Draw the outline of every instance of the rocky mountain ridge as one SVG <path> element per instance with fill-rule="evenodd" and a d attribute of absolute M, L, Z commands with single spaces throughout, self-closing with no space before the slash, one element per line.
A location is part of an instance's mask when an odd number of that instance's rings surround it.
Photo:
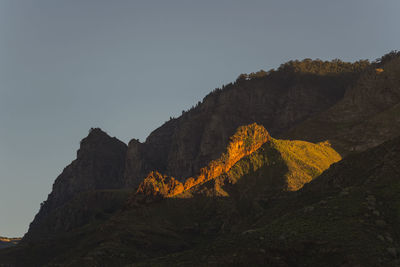
<path fill-rule="evenodd" d="M 114 256 L 114 249 L 126 251 L 121 253 L 128 255 L 133 253 L 142 257 L 148 254 L 161 255 L 166 248 L 169 252 L 200 243 L 202 238 L 211 239 L 218 231 L 231 232 L 241 231 L 250 219 L 259 216 L 262 209 L 258 202 L 277 197 L 284 192 L 297 189 L 317 176 L 331 164 L 340 160 L 340 156 L 327 144 L 313 144 L 305 142 L 273 139 L 263 127 L 256 124 L 240 127 L 236 132 L 221 159 L 213 162 L 194 178 L 190 179 L 184 184 L 170 177 L 154 172 L 146 179 L 136 192 L 123 190 L 99 190 L 81 193 L 66 204 L 59 207 L 40 222 L 42 226 L 32 230 L 33 234 L 24 239 L 19 248 L 25 255 L 20 257 L 18 264 L 29 266 L 30 262 L 41 265 L 51 260 L 51 265 L 73 260 L 72 265 L 83 266 L 99 264 L 98 260 L 103 259 L 103 248 Z M 73 257 L 67 256 L 64 251 L 78 255 Z M 302 159 L 304 154 L 310 155 L 309 159 Z M 94 244 L 103 244 L 101 249 Z M 43 251 L 37 255 L 36 250 Z M 116 244 L 124 244 L 123 248 Z M 112 263 L 117 258 L 112 257 Z M 80 244 L 77 248 L 76 241 Z M 41 254 L 46 250 L 46 255 Z M 113 252 L 108 251 L 112 247 Z"/>
<path fill-rule="evenodd" d="M 172 177 L 163 176 L 157 172 L 153 172 L 139 185 L 137 193 L 144 195 L 153 195 L 160 194 L 164 197 L 172 197 L 178 195 L 195 186 L 206 182 L 219 176 L 229 171 L 234 164 L 244 157 L 250 155 L 261 147 L 264 143 L 268 142 L 271 138 L 269 134 L 263 127 L 256 124 L 239 127 L 236 133 L 231 137 L 225 153 L 223 153 L 219 159 L 211 161 L 207 166 L 202 168 L 197 176 L 187 178 L 184 183 L 182 183 Z"/>
<path fill-rule="evenodd" d="M 332 267 L 341 266 L 400 266 L 399 217 L 398 209 L 400 205 L 400 174 L 398 170 L 400 163 L 400 136 L 366 151 L 352 154 L 334 165 L 299 191 L 281 194 L 279 198 L 262 204 L 264 213 L 245 230 L 234 234 L 222 235 L 206 245 L 172 254 L 168 257 L 159 257 L 142 261 L 136 266 L 157 266 L 161 264 L 167 265 L 198 266 L 324 266 Z"/>
<path fill-rule="evenodd" d="M 187 178 L 183 184 L 177 179 L 155 172 L 151 172 L 138 187 L 137 195 L 151 196 L 172 197 L 179 196 L 186 193 L 195 187 L 216 179 L 222 184 L 220 177 L 225 175 L 242 159 L 253 154 L 269 141 L 278 149 L 284 159 L 290 162 L 289 158 L 293 158 L 305 164 L 306 161 L 315 168 L 315 173 L 321 173 L 331 165 L 341 159 L 340 155 L 333 150 L 328 143 L 318 144 L 302 143 L 298 141 L 278 140 L 273 139 L 263 127 L 255 124 L 239 127 L 235 134 L 231 137 L 225 153 L 223 153 L 219 159 L 211 161 L 206 167 L 202 168 L 197 176 Z M 289 173 L 284 190 L 294 191 L 299 189 L 306 183 L 310 182 L 315 175 L 299 174 L 300 167 L 296 167 L 296 175 Z M 304 154 L 308 154 L 308 158 L 304 159 Z M 288 164 L 289 169 L 295 164 Z M 309 162 L 313 160 L 313 165 Z"/>
<path fill-rule="evenodd" d="M 370 65 L 366 62 L 346 63 L 341 61 L 327 62 L 306 60 L 299 62 L 290 62 L 282 65 L 278 70 L 253 74 L 245 77 L 241 75 L 235 83 L 228 84 L 222 89 L 217 89 L 204 98 L 202 102 L 176 119 L 172 119 L 150 134 L 143 144 L 134 138 L 130 141 L 128 147 L 117 139 L 110 137 L 98 128 L 92 129 L 87 138 L 83 139 L 75 161 L 70 164 L 56 180 L 52 192 L 44 203 L 31 225 L 25 239 L 32 238 L 36 226 L 40 226 L 42 221 L 49 215 L 81 192 L 105 189 L 135 189 L 149 173 L 155 171 L 165 175 L 178 178 L 181 183 L 194 176 L 203 168 L 221 156 L 228 144 L 230 138 L 238 127 L 256 122 L 278 136 L 286 130 L 303 121 L 312 115 L 331 106 L 341 98 L 348 87 L 353 84 L 365 69 Z"/>
<path fill-rule="evenodd" d="M 76 158 L 55 181 L 52 191 L 36 216 L 23 240 L 17 247 L 0 253 L 0 263 L 22 266 L 50 266 L 62 264 L 69 266 L 174 265 L 179 263 L 215 266 L 227 265 L 268 264 L 275 266 L 295 266 L 296 260 L 307 266 L 349 266 L 371 262 L 373 266 L 395 266 L 400 251 L 396 238 L 398 234 L 396 211 L 388 206 L 389 202 L 397 203 L 397 183 L 398 139 L 386 142 L 400 135 L 400 53 L 393 52 L 372 63 L 364 61 L 347 63 L 336 60 L 330 62 L 315 60 L 291 61 L 274 70 L 240 75 L 236 81 L 212 92 L 194 107 L 178 118 L 170 120 L 150 134 L 144 143 L 132 138 L 128 146 L 95 127 L 82 142 Z M 382 227 L 383 243 L 376 242 L 374 234 L 376 227 Z M 386 204 L 382 207 L 370 204 L 371 195 Z M 367 254 L 355 246 L 372 245 Z M 372 213 L 365 211 L 364 204 L 372 208 Z M 244 243 L 247 250 L 239 248 Z M 357 243 L 357 238 L 366 243 Z"/>
<path fill-rule="evenodd" d="M 238 127 L 256 122 L 270 132 L 272 136 L 279 137 L 289 129 L 310 117 L 330 107 L 342 98 L 345 92 L 358 78 L 365 69 L 370 67 L 369 63 L 363 61 L 352 63 L 337 61 L 330 62 L 305 60 L 290 62 L 282 65 L 279 69 L 247 75 L 240 75 L 236 81 L 227 85 L 220 89 L 216 89 L 190 110 L 183 113 L 180 117 L 169 121 L 151 133 L 143 144 L 134 139 L 128 144 L 125 178 L 129 186 L 137 186 L 146 176 L 150 171 L 157 171 L 167 175 L 184 179 L 194 175 L 211 161 L 217 159 L 226 147 L 230 136 L 232 136 Z"/>
<path fill-rule="evenodd" d="M 61 240 L 71 245 L 55 249 L 60 239 L 42 241 L 40 247 L 23 243 L 19 248 L 24 254 L 19 254 L 17 266 L 30 266 L 35 252 L 48 251 L 35 261 L 50 266 L 62 264 L 69 266 L 155 266 L 165 265 L 200 266 L 262 265 L 279 266 L 349 266 L 397 266 L 399 262 L 398 256 L 400 252 L 397 208 L 400 204 L 399 183 L 400 175 L 396 167 L 400 164 L 400 137 L 367 151 L 351 155 L 337 163 L 299 190 L 270 194 L 266 191 L 272 184 L 261 183 L 285 173 L 284 165 L 278 162 L 274 150 L 265 151 L 268 158 L 276 161 L 247 176 L 238 175 L 245 181 L 236 183 L 238 196 L 233 189 L 231 197 L 212 197 L 202 194 L 183 199 L 171 198 L 119 211 L 104 221 L 94 222 L 72 229 Z M 236 164 L 242 165 L 249 160 L 244 158 Z M 0 259 L 8 259 L 0 251 Z M 10 259 L 15 259 L 14 254 L 7 254 Z M 250 160 L 254 165 L 258 161 Z"/>

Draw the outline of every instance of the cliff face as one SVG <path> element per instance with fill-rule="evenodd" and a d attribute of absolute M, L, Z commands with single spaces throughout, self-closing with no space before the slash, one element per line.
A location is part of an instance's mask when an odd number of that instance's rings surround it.
<path fill-rule="evenodd" d="M 285 138 L 296 138 L 313 142 L 329 140 L 332 144 L 341 154 L 346 155 L 352 152 L 358 151 L 362 151 L 380 144 L 387 140 L 397 137 L 400 131 L 400 55 L 393 55 L 380 64 L 375 64 L 375 68 L 371 68 L 362 75 L 353 86 L 349 88 L 341 100 L 330 108 L 325 111 L 310 117 L 304 122 L 293 127 L 285 136 Z"/>
<path fill-rule="evenodd" d="M 34 234 L 38 231 L 34 230 L 43 226 L 45 220 L 54 212 L 80 193 L 96 190 L 105 189 L 115 189 L 124 187 L 124 179 L 123 174 L 125 162 L 125 157 L 127 148 L 125 144 L 117 139 L 109 136 L 104 132 L 99 129 L 92 129 L 87 137 L 81 141 L 80 148 L 77 153 L 77 159 L 64 169 L 61 175 L 58 177 L 53 185 L 53 189 L 47 200 L 42 205 L 39 212 L 31 224 L 28 232 L 24 239 L 31 239 Z"/>
<path fill-rule="evenodd" d="M 230 84 L 222 89 L 218 89 L 204 98 L 202 102 L 178 118 L 170 120 L 151 134 L 143 144 L 133 139 L 129 144 L 126 164 L 125 177 L 128 186 L 135 187 L 146 177 L 149 172 L 155 170 L 161 173 L 183 180 L 194 175 L 211 161 L 216 159 L 222 154 L 235 130 L 242 125 L 247 125 L 255 122 L 265 127 L 274 136 L 279 137 L 288 129 L 298 124 L 313 115 L 330 107 L 342 98 L 347 88 L 355 82 L 362 68 L 354 66 L 343 72 L 336 72 L 332 70 L 327 70 L 323 73 L 308 71 L 297 71 L 288 64 L 280 69 L 254 78 L 244 79 L 238 79 L 234 84 Z"/>

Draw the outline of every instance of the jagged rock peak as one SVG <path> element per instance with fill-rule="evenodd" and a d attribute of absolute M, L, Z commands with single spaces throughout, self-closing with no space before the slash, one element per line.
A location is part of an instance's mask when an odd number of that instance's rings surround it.
<path fill-rule="evenodd" d="M 136 138 L 132 139 L 129 141 L 128 146 L 139 144 L 140 144 L 142 143 L 138 140 L 140 139 L 134 139 Z"/>
<path fill-rule="evenodd" d="M 103 139 L 111 138 L 107 133 L 100 128 L 96 128 L 98 127 L 94 128 L 90 128 L 88 135 L 83 139 L 81 140 L 81 144 L 88 141 L 100 140 Z"/>
<path fill-rule="evenodd" d="M 109 146 L 118 147 L 121 149 L 126 149 L 127 145 L 115 137 L 111 137 L 105 132 L 99 128 L 91 128 L 87 137 L 81 140 L 80 144 L 80 148 L 77 152 L 77 156 L 78 158 L 82 156 L 84 152 L 92 151 L 103 150 Z"/>
<path fill-rule="evenodd" d="M 105 189 L 119 189 L 124 187 L 124 179 L 123 175 L 125 166 L 125 159 L 127 147 L 123 142 L 114 137 L 110 137 L 107 133 L 98 128 L 92 128 L 89 132 L 88 136 L 81 141 L 79 150 L 77 152 L 77 158 L 71 164 L 67 166 L 54 182 L 52 191 L 49 195 L 47 200 L 42 204 L 39 212 L 31 224 L 28 232 L 24 239 L 29 240 L 40 238 L 43 233 L 48 234 L 47 230 L 51 231 L 65 227 L 60 224 L 57 227 L 49 228 L 44 227 L 46 220 L 51 220 L 55 215 L 57 209 L 81 193 Z"/>
<path fill-rule="evenodd" d="M 185 182 L 181 182 L 175 178 L 155 172 L 151 172 L 138 187 L 137 195 L 157 196 L 168 197 L 176 196 L 186 190 L 215 178 L 229 171 L 232 166 L 241 159 L 257 150 L 265 143 L 271 140 L 271 137 L 264 127 L 255 123 L 248 125 L 239 127 L 236 132 L 231 138 L 226 150 L 218 159 L 212 161 L 206 166 L 200 169 L 200 173 L 196 176 L 187 178 Z"/>
<path fill-rule="evenodd" d="M 137 191 L 137 194 L 149 195 L 154 196 L 172 196 L 181 193 L 184 189 L 183 184 L 174 178 L 160 173 L 156 171 L 152 171 L 140 185 Z"/>

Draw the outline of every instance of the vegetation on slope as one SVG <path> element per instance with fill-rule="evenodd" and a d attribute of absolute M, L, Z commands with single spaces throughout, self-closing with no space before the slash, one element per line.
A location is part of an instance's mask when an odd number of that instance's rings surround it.
<path fill-rule="evenodd" d="M 286 186 L 282 189 L 291 191 L 300 189 L 304 184 L 310 181 L 325 170 L 333 163 L 338 161 L 342 158 L 330 147 L 329 143 L 312 144 L 307 142 L 300 141 L 278 140 L 271 138 L 266 130 L 261 126 L 255 124 L 239 127 L 237 131 L 231 138 L 226 151 L 220 158 L 209 163 L 207 167 L 201 169 L 198 176 L 188 178 L 183 184 L 176 179 L 156 172 L 151 172 L 147 178 L 139 185 L 137 195 L 154 196 L 158 195 L 162 197 L 187 196 L 189 191 L 194 187 L 198 187 L 211 180 L 214 180 L 215 186 L 219 186 L 219 195 L 227 196 L 227 192 L 223 193 L 222 185 L 226 183 L 233 184 L 242 177 L 256 171 L 260 168 L 275 164 L 278 160 L 282 159 L 284 164 L 288 169 L 284 183 Z M 278 151 L 280 155 L 274 155 L 270 150 Z"/>
<path fill-rule="evenodd" d="M 256 190 L 261 190 L 265 198 L 267 190 L 276 194 L 285 191 L 295 191 L 319 175 L 331 165 L 341 159 L 340 155 L 330 147 L 328 143 L 313 144 L 301 141 L 279 140 L 272 138 L 256 151 L 249 155 L 244 157 L 233 166 L 229 171 L 214 179 L 212 190 L 210 191 L 210 185 L 199 185 L 191 190 L 183 193 L 180 197 L 186 197 L 201 192 L 209 196 L 230 196 L 229 192 L 229 188 L 236 184 L 240 187 L 247 187 L 246 189 L 242 188 L 238 191 L 245 192 L 252 198 L 256 197 Z"/>
<path fill-rule="evenodd" d="M 143 182 L 139 186 L 137 194 L 148 195 L 154 196 L 159 194 L 163 197 L 171 197 L 179 194 L 186 190 L 215 178 L 230 170 L 231 167 L 242 158 L 249 155 L 255 151 L 271 138 L 268 132 L 261 126 L 255 124 L 239 127 L 235 134 L 231 137 L 225 153 L 222 154 L 219 159 L 211 161 L 207 166 L 201 169 L 199 175 L 188 178 L 183 184 L 174 178 L 159 174 L 158 172 L 151 172 L 149 176 L 145 178 Z"/>
<path fill-rule="evenodd" d="M 400 132 L 400 119 L 398 107 L 400 103 L 400 52 L 391 52 L 380 59 L 369 68 L 366 69 L 354 85 L 349 88 L 342 99 L 330 108 L 323 112 L 309 118 L 304 122 L 292 128 L 288 133 L 284 134 L 284 138 L 297 138 L 308 141 L 317 142 L 328 140 L 332 143 L 333 147 L 343 155 L 358 151 L 362 151 L 380 144 L 397 136 Z M 379 68 L 379 73 L 375 70 Z"/>
<path fill-rule="evenodd" d="M 36 242 L 26 242 L 8 255 L 25 255 L 17 258 L 20 265 L 38 264 L 43 265 L 47 263 L 55 264 L 68 262 L 73 266 L 104 264 L 108 266 L 113 266 L 146 260 L 150 257 L 158 257 L 204 245 L 213 240 L 222 233 L 231 233 L 240 232 L 263 213 L 260 202 L 279 196 L 282 192 L 295 189 L 287 185 L 292 183 L 289 179 L 297 179 L 301 182 L 309 181 L 327 167 L 326 162 L 332 163 L 340 159 L 339 155 L 326 144 L 314 144 L 298 141 L 282 141 L 271 138 L 263 127 L 255 124 L 239 128 L 236 135 L 232 137 L 226 153 L 220 159 L 211 164 L 212 168 L 207 167 L 208 178 L 186 189 L 180 194 L 173 195 L 171 188 L 163 189 L 167 183 L 165 178 L 152 186 L 158 189 L 157 193 L 166 193 L 163 200 L 146 202 L 137 201 L 122 209 L 121 201 L 127 200 L 128 191 L 124 193 L 118 190 L 83 193 L 49 217 L 44 229 L 53 229 L 52 234 L 41 232 L 46 238 Z M 298 161 L 302 155 L 314 155 L 308 160 Z M 153 197 L 155 191 L 139 191 L 142 193 L 151 192 Z M 51 225 L 59 225 L 55 230 Z M 95 205 L 96 201 L 104 204 Z M 218 167 L 215 162 L 223 165 Z"/>
<path fill-rule="evenodd" d="M 310 117 L 327 109 L 342 99 L 346 90 L 354 84 L 363 73 L 372 67 L 367 61 L 348 63 L 339 60 L 327 61 L 304 59 L 306 60 L 288 62 L 276 70 L 272 70 L 240 75 L 236 81 L 216 89 L 190 110 L 182 112 L 182 116 L 170 120 L 150 134 L 144 143 L 132 140 L 128 149 L 125 176 L 128 184 L 133 187 L 137 186 L 152 170 L 163 174 L 174 177 L 182 182 L 187 178 L 198 174 L 201 168 L 207 165 L 210 161 L 218 159 L 225 150 L 229 142 L 229 137 L 233 135 L 238 127 L 250 124 L 254 122 L 265 127 L 272 136 L 281 138 L 286 131 L 302 122 Z M 300 139 L 295 137 L 287 139 Z"/>
<path fill-rule="evenodd" d="M 246 266 L 250 265 L 283 266 L 382 266 L 400 266 L 400 230 L 398 226 L 400 222 L 400 174 L 398 170 L 400 163 L 400 137 L 381 146 L 348 157 L 334 165 L 317 178 L 298 191 L 283 194 L 278 198 L 262 204 L 262 215 L 245 230 L 239 233 L 222 234 L 212 242 L 196 248 L 145 261 L 135 266 L 155 266 L 168 265 L 193 266 Z"/>

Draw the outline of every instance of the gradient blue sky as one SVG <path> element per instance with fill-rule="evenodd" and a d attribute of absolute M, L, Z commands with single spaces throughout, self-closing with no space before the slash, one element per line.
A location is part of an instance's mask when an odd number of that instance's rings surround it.
<path fill-rule="evenodd" d="M 46 199 L 54 180 L 75 157 L 81 139 L 86 136 L 90 127 L 99 127 L 127 143 L 132 137 L 144 140 L 149 133 L 172 116 L 177 116 L 201 99 L 211 90 L 234 80 L 241 73 L 248 73 L 262 69 L 269 70 L 290 59 L 316 58 L 327 59 L 339 58 L 348 61 L 363 59 L 373 60 L 394 49 L 400 49 L 400 0 L 333 0 L 221 1 L 216 0 L 184 1 L 64 0 L 0 0 L 0 236 L 20 236 L 24 234 L 42 202 Z"/>

